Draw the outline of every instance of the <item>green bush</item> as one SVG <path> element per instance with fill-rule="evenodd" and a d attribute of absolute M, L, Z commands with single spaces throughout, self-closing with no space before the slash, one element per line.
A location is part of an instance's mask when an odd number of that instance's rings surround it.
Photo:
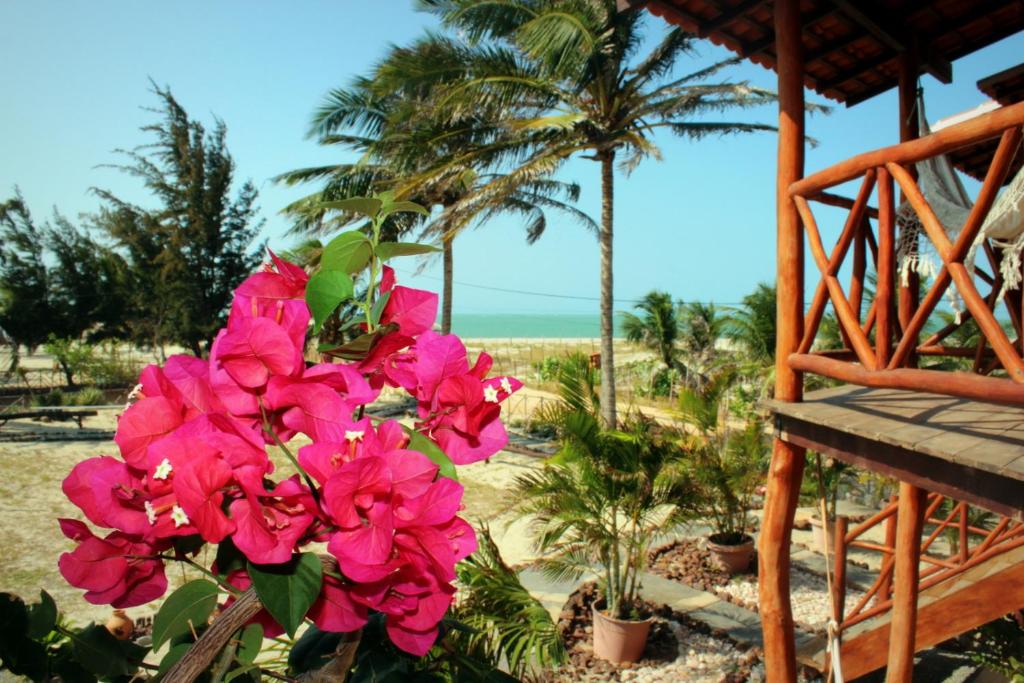
<path fill-rule="evenodd" d="M 51 334 L 44 346 L 44 351 L 52 356 L 63 372 L 68 386 L 73 388 L 76 384 L 76 377 L 80 377 L 87 368 L 93 361 L 94 353 L 94 347 L 80 340 L 68 338 L 59 338 Z"/>
<path fill-rule="evenodd" d="M 85 369 L 84 374 L 92 384 L 102 387 L 121 387 L 135 385 L 141 368 L 140 363 L 124 358 L 115 345 L 111 345 L 98 348 L 102 353 L 94 355 Z"/>
<path fill-rule="evenodd" d="M 67 399 L 65 393 L 59 389 L 54 389 L 44 394 L 37 394 L 32 396 L 31 404 L 36 407 L 59 407 L 65 405 Z"/>
<path fill-rule="evenodd" d="M 78 406 L 89 406 L 102 405 L 107 402 L 104 392 L 100 389 L 95 387 L 88 387 L 66 397 L 68 404 Z"/>
<path fill-rule="evenodd" d="M 557 381 L 562 364 L 562 358 L 555 356 L 549 356 L 539 361 L 534 363 L 534 369 L 537 373 L 538 378 L 542 381 Z"/>

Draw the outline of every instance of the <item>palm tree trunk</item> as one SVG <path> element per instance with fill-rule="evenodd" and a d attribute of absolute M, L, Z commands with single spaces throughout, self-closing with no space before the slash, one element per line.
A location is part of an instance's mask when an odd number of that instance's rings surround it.
<path fill-rule="evenodd" d="M 452 248 L 453 240 L 453 236 L 448 236 L 443 239 L 443 293 L 442 312 L 441 333 L 445 335 L 451 333 L 452 300 L 453 284 L 453 252 Z"/>
<path fill-rule="evenodd" d="M 613 257 L 614 151 L 610 150 L 600 153 L 601 169 L 602 207 L 600 237 L 600 270 L 601 292 L 600 297 L 601 409 L 602 415 L 608 427 L 614 429 L 616 425 L 616 399 L 614 381 L 613 332 Z"/>

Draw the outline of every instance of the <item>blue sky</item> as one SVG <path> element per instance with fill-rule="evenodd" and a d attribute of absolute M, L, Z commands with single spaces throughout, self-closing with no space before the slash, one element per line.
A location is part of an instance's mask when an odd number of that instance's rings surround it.
<path fill-rule="evenodd" d="M 147 201 L 136 181 L 98 165 L 117 161 L 111 151 L 145 142 L 138 128 L 154 118 L 141 107 L 154 104 L 147 78 L 169 87 L 191 115 L 209 122 L 216 115 L 228 123 L 228 142 L 241 178 L 252 178 L 260 191 L 260 204 L 271 246 L 282 249 L 294 240 L 284 236 L 289 223 L 276 212 L 304 191 L 275 185 L 270 178 L 292 168 L 342 160 L 337 150 L 322 149 L 304 137 L 310 115 L 329 89 L 344 85 L 381 57 L 391 43 L 406 43 L 434 24 L 433 17 L 415 12 L 406 0 L 297 2 L 180 0 L 173 2 L 11 0 L 0 4 L 0 90 L 5 94 L 0 113 L 0 189 L 6 197 L 17 184 L 37 217 L 48 217 L 54 206 L 70 217 L 98 208 L 88 188 L 99 185 L 133 201 Z M 629 177 L 617 176 L 615 287 L 620 310 L 652 288 L 665 289 L 678 298 L 733 302 L 774 274 L 774 134 L 687 142 L 667 136 L 661 139 L 664 161 L 647 161 Z M 596 298 L 599 285 L 596 239 L 577 225 L 553 215 L 548 232 L 535 246 L 526 246 L 521 225 L 511 220 L 495 221 L 458 238 L 456 253 L 456 313 L 596 313 L 596 302 L 509 294 L 469 286 L 474 285 Z M 892 90 L 850 110 L 835 106 L 831 115 L 810 117 L 807 132 L 822 143 L 807 154 L 808 173 L 854 154 L 898 141 L 896 95 Z M 927 110 L 931 121 L 975 106 L 984 99 L 974 85 L 978 79 L 1018 63 L 1024 51 L 1024 33 L 955 62 L 952 86 L 923 77 Z M 582 184 L 581 208 L 596 217 L 599 213 L 598 168 L 594 162 L 575 160 L 564 168 L 561 178 Z M 747 63 L 728 72 L 728 78 L 774 88 L 774 73 Z M 399 277 L 414 286 L 438 289 L 439 262 L 412 276 L 413 261 Z M 690 70 L 728 54 L 705 42 Z M 775 122 L 775 110 L 767 108 L 732 118 Z M 653 33 L 665 29 L 653 16 L 647 24 Z"/>

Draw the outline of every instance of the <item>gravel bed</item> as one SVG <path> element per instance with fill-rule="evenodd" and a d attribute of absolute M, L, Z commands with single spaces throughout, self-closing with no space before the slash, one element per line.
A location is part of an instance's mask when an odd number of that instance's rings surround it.
<path fill-rule="evenodd" d="M 637 683 L 650 683 L 658 681 L 698 681 L 704 683 L 739 683 L 764 680 L 760 650 L 736 643 L 723 632 L 712 630 L 707 626 L 663 605 L 659 606 L 648 603 L 645 608 L 654 616 L 651 634 L 640 662 L 616 665 L 593 656 L 591 606 L 598 596 L 595 584 L 587 583 L 571 595 L 559 619 L 559 628 L 570 656 L 570 662 L 556 671 L 546 673 L 541 679 L 547 683 L 614 681 Z"/>
<path fill-rule="evenodd" d="M 794 566 L 790 575 L 790 586 L 794 620 L 804 630 L 815 632 L 824 632 L 832 609 L 825 578 Z M 716 593 L 735 603 L 755 611 L 757 610 L 758 588 L 756 576 L 740 576 L 727 584 L 716 588 Z M 846 612 L 850 611 L 864 595 L 863 591 L 847 587 L 845 606 Z"/>

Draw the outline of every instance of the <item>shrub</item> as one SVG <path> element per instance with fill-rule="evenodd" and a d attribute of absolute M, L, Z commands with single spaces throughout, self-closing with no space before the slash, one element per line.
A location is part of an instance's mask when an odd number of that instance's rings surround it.
<path fill-rule="evenodd" d="M 88 387 L 66 397 L 68 404 L 78 406 L 89 406 L 102 405 L 107 402 L 104 392 L 100 389 L 95 387 Z"/>
<path fill-rule="evenodd" d="M 34 395 L 31 402 L 33 406 L 40 407 L 57 407 L 65 405 L 67 399 L 65 393 L 59 389 L 54 389 L 44 394 L 38 394 Z"/>

